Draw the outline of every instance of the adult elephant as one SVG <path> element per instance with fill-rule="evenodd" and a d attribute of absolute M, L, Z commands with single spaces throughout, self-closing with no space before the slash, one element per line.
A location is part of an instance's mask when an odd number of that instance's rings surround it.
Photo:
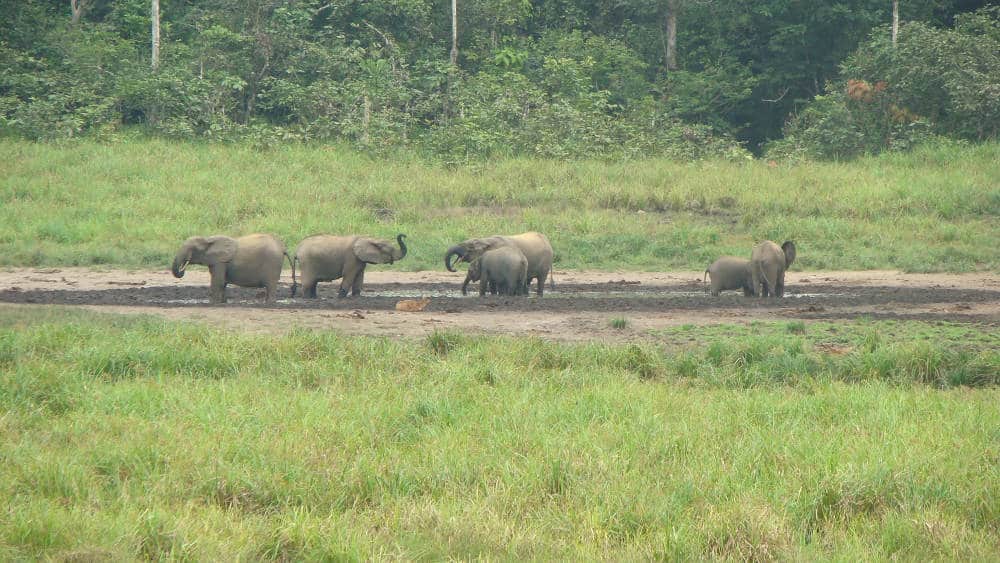
<path fill-rule="evenodd" d="M 235 238 L 219 235 L 207 237 L 195 236 L 188 238 L 176 253 L 172 266 L 172 273 L 177 278 L 184 277 L 188 264 L 200 264 L 208 266 L 211 278 L 210 287 L 210 302 L 215 303 L 226 303 L 225 289 L 228 283 L 245 287 L 266 287 L 266 302 L 274 302 L 283 262 L 287 255 L 284 244 L 274 236 L 267 234 L 253 234 Z"/>
<path fill-rule="evenodd" d="M 404 258 L 407 253 L 404 234 L 397 235 L 398 248 L 392 245 L 392 241 L 364 236 L 337 236 L 318 233 L 301 241 L 295 252 L 293 264 L 293 283 L 292 296 L 294 297 L 297 285 L 295 281 L 295 263 L 300 264 L 303 293 L 304 297 L 317 298 L 316 286 L 318 282 L 342 279 L 338 296 L 344 298 L 350 290 L 354 297 L 361 294 L 365 269 L 368 264 L 393 263 Z"/>
<path fill-rule="evenodd" d="M 796 255 L 796 248 L 793 241 L 785 241 L 780 247 L 772 241 L 763 241 L 752 249 L 750 264 L 753 290 L 756 295 L 762 297 L 782 297 L 784 292 L 786 270 L 794 262 Z"/>
<path fill-rule="evenodd" d="M 547 238 L 543 234 L 536 232 L 528 232 L 522 234 L 510 236 L 502 236 L 498 235 L 489 237 L 468 239 L 449 248 L 445 256 L 445 266 L 448 271 L 455 272 L 453 265 L 453 259 L 457 256 L 456 264 L 463 261 L 470 262 L 480 257 L 487 251 L 504 246 L 514 246 L 522 252 L 527 261 L 526 284 L 530 285 L 533 279 L 538 279 L 537 295 L 542 297 L 544 289 L 544 282 L 551 272 L 553 257 L 553 250 Z M 550 288 L 554 288 L 554 282 L 550 281 Z"/>

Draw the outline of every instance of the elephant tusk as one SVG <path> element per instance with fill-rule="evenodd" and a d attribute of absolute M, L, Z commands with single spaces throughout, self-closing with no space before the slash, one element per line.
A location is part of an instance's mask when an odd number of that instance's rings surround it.
<path fill-rule="evenodd" d="M 178 271 L 180 272 L 184 272 L 185 271 L 187 266 L 190 262 L 190 260 L 186 260 L 179 269 Z"/>

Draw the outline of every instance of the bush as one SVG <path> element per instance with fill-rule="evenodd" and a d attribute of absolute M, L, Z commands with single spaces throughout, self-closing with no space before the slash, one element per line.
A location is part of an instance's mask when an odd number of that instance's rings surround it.
<path fill-rule="evenodd" d="M 908 23 L 901 28 L 896 46 L 892 46 L 888 29 L 880 28 L 842 66 L 843 81 L 828 85 L 826 93 L 815 98 L 807 108 L 790 119 L 785 128 L 783 139 L 770 144 L 766 153 L 773 158 L 800 158 L 839 159 L 891 150 L 907 149 L 936 135 L 971 140 L 995 139 L 1000 129 L 1000 8 L 992 7 L 958 17 L 954 29 L 936 29 L 917 22 Z"/>

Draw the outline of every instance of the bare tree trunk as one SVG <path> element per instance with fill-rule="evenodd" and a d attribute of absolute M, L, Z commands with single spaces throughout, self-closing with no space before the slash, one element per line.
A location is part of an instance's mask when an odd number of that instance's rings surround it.
<path fill-rule="evenodd" d="M 457 23 L 457 0 L 452 0 L 452 44 L 450 56 L 450 62 L 453 67 L 457 67 L 458 51 L 457 42 L 458 38 Z"/>
<path fill-rule="evenodd" d="M 666 65 L 668 70 L 677 70 L 676 47 L 676 35 L 677 13 L 677 0 L 667 0 L 666 33 L 667 33 L 666 54 Z"/>
<path fill-rule="evenodd" d="M 371 109 L 371 101 L 367 93 L 363 98 L 363 127 L 361 141 L 363 145 L 368 145 L 370 140 L 370 135 Z"/>
<path fill-rule="evenodd" d="M 151 0 L 151 66 L 154 71 L 158 68 L 159 62 L 160 38 L 160 27 L 159 0 Z"/>
<path fill-rule="evenodd" d="M 71 12 L 71 24 L 76 25 L 82 17 L 83 13 L 86 9 L 88 0 L 70 0 Z"/>
<path fill-rule="evenodd" d="M 892 4 L 893 8 L 892 15 L 892 44 L 895 48 L 897 41 L 898 30 L 899 24 L 899 19 L 898 0 L 893 0 Z"/>

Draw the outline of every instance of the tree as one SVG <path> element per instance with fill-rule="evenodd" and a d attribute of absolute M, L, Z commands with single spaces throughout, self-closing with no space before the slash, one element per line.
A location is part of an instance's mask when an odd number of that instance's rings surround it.
<path fill-rule="evenodd" d="M 160 36 L 160 25 L 159 0 L 151 0 L 151 66 L 154 71 L 158 68 L 159 62 Z"/>
<path fill-rule="evenodd" d="M 452 24 L 452 43 L 450 55 L 450 60 L 452 67 L 457 67 L 458 50 L 457 43 L 458 38 L 457 17 L 457 0 L 452 0 L 451 4 Z"/>
<path fill-rule="evenodd" d="M 897 43 L 897 39 L 899 26 L 899 11 L 898 0 L 893 0 L 892 5 L 892 44 L 894 47 Z"/>
<path fill-rule="evenodd" d="M 70 0 L 71 14 L 71 22 L 74 26 L 78 23 L 89 4 L 89 0 Z"/>
<path fill-rule="evenodd" d="M 667 0 L 666 29 L 665 63 L 668 70 L 674 70 L 678 69 L 676 57 L 676 32 L 677 20 L 678 0 Z"/>

